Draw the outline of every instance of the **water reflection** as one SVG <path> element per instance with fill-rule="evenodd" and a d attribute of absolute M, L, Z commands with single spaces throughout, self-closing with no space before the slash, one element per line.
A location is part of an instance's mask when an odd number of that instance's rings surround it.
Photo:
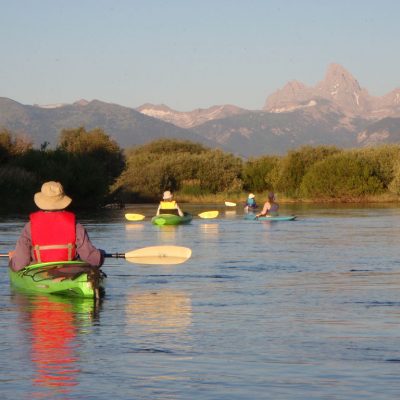
<path fill-rule="evenodd" d="M 145 292 L 129 294 L 126 305 L 126 317 L 129 325 L 142 329 L 144 333 L 184 333 L 191 324 L 192 312 L 191 300 L 186 293 L 168 289 L 164 289 L 156 292 Z"/>
<path fill-rule="evenodd" d="M 171 241 L 175 241 L 178 229 L 182 227 L 185 228 L 184 226 L 164 225 L 162 226 L 158 226 L 156 227 L 157 231 L 157 236 L 161 241 L 165 241 L 167 242 Z"/>
<path fill-rule="evenodd" d="M 205 235 L 209 237 L 217 237 L 219 234 L 219 224 L 217 223 L 202 223 L 198 226 L 200 226 L 200 232 Z"/>
<path fill-rule="evenodd" d="M 172 353 L 187 351 L 191 348 L 191 343 L 189 329 L 192 323 L 192 307 L 190 298 L 185 292 L 166 289 L 157 291 L 136 293 L 132 293 L 128 295 L 126 305 L 126 317 L 127 335 L 133 338 L 136 343 L 141 343 L 142 348 L 137 351 L 144 351 L 142 350 Z"/>
<path fill-rule="evenodd" d="M 144 229 L 144 227 L 145 227 L 143 223 L 126 223 L 125 226 L 125 230 L 130 231 L 140 231 Z"/>
<path fill-rule="evenodd" d="M 228 218 L 236 218 L 236 210 L 228 210 L 230 211 L 225 211 L 225 217 Z"/>
<path fill-rule="evenodd" d="M 73 387 L 77 386 L 80 373 L 79 362 L 79 350 L 80 344 L 79 335 L 85 333 L 94 320 L 98 318 L 99 305 L 90 299 L 72 299 L 60 296 L 42 295 L 34 296 L 15 291 L 12 295 L 12 300 L 17 306 L 22 322 L 21 326 L 24 334 L 30 345 L 30 358 L 35 371 L 32 380 L 32 388 L 31 398 L 53 398 L 70 393 Z"/>

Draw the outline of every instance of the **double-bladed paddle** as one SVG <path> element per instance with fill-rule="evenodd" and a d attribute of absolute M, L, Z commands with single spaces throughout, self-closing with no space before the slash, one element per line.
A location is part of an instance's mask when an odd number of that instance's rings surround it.
<path fill-rule="evenodd" d="M 197 215 L 201 218 L 206 219 L 211 219 L 215 218 L 219 215 L 219 211 L 207 211 L 199 214 Z M 127 213 L 126 212 L 125 217 L 128 221 L 140 221 L 144 219 L 146 217 L 145 216 L 141 214 Z"/>
<path fill-rule="evenodd" d="M 150 246 L 130 251 L 126 253 L 106 253 L 105 258 L 123 258 L 129 262 L 139 264 L 165 265 L 180 264 L 186 261 L 191 257 L 192 251 L 190 248 L 179 246 L 166 245 L 162 246 Z M 9 257 L 9 253 L 5 254 L 0 254 L 0 257 Z"/>

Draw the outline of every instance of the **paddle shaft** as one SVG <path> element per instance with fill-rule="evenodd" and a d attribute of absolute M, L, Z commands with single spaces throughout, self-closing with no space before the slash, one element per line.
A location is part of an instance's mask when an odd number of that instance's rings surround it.
<path fill-rule="evenodd" d="M 106 258 L 125 258 L 125 253 L 115 253 L 109 254 L 107 253 L 103 256 Z M 7 257 L 8 259 L 9 255 L 7 254 L 0 254 L 0 257 Z"/>
<path fill-rule="evenodd" d="M 121 258 L 125 259 L 126 257 L 125 258 L 125 253 L 105 253 L 104 256 L 106 258 Z"/>

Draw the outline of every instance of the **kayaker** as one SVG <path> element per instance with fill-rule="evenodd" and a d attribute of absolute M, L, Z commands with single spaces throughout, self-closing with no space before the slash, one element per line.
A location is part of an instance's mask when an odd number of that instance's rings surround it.
<path fill-rule="evenodd" d="M 76 222 L 75 214 L 65 210 L 73 200 L 65 194 L 62 185 L 58 182 L 50 181 L 43 184 L 40 191 L 34 195 L 34 201 L 39 210 L 30 214 L 30 221 L 26 223 L 16 244 L 15 251 L 11 252 L 10 268 L 17 271 L 32 263 L 56 261 L 64 261 L 78 259 L 86 262 L 93 266 L 101 266 L 104 261 L 104 250 L 98 249 L 91 243 L 87 231 L 81 224 Z"/>
<path fill-rule="evenodd" d="M 255 195 L 252 193 L 251 192 L 248 196 L 248 197 L 245 204 L 245 212 L 247 212 L 255 210 L 257 207 L 256 201 L 255 199 Z"/>
<path fill-rule="evenodd" d="M 177 203 L 173 199 L 173 194 L 169 191 L 165 191 L 163 194 L 163 198 L 159 205 L 159 206 L 157 210 L 157 216 L 161 214 L 173 214 L 178 215 L 182 217 L 184 216 L 184 214 L 179 207 Z"/>
<path fill-rule="evenodd" d="M 268 195 L 268 199 L 264 204 L 262 211 L 258 215 L 257 213 L 256 218 L 269 215 L 277 216 L 278 215 L 279 205 L 275 200 L 275 196 L 273 192 L 269 192 Z"/>

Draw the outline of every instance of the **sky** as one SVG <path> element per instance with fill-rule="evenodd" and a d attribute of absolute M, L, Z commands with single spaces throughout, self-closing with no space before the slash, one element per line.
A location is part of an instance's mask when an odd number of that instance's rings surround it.
<path fill-rule="evenodd" d="M 164 104 L 178 111 L 186 111 L 218 105 L 231 104 L 251 110 L 262 109 L 267 97 L 291 80 L 298 80 L 312 87 L 322 80 L 330 63 L 338 63 L 348 70 L 371 95 L 381 96 L 400 86 L 400 1 L 394 0 L 157 0 L 0 0 L 0 95 L 26 105 L 41 104 L 72 103 L 80 99 L 97 100 L 135 108 L 145 103 Z"/>

